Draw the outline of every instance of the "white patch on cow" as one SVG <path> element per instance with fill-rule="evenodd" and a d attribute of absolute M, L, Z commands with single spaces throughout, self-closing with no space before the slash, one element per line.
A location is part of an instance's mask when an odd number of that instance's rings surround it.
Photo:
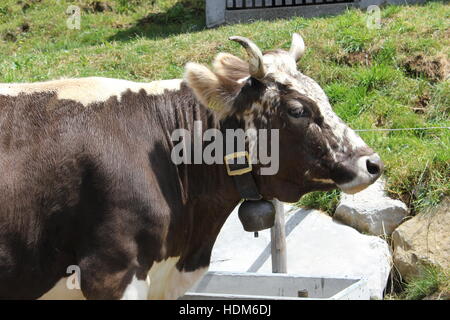
<path fill-rule="evenodd" d="M 249 76 L 242 78 L 236 81 L 238 82 L 236 83 L 243 84 L 251 77 Z"/>
<path fill-rule="evenodd" d="M 356 149 L 364 147 L 367 147 L 366 143 L 350 128 L 337 116 L 333 110 L 325 93 L 321 87 L 313 80 L 309 77 L 303 76 L 304 78 L 309 80 L 310 86 L 313 90 L 308 93 L 316 102 L 321 112 L 324 117 L 324 120 L 332 129 L 333 134 L 337 140 L 339 144 L 345 140 L 347 140 L 349 144 L 352 149 Z"/>
<path fill-rule="evenodd" d="M 347 130 L 346 136 L 348 140 L 350 143 L 351 147 L 355 149 L 360 148 L 367 147 L 366 143 L 363 140 L 359 135 L 357 135 L 355 131 L 349 128 L 349 130 Z"/>
<path fill-rule="evenodd" d="M 120 102 L 122 94 L 129 90 L 136 93 L 143 89 L 148 94 L 158 95 L 163 94 L 165 90 L 179 90 L 182 80 L 178 79 L 153 81 L 148 83 L 141 83 L 118 79 L 114 79 L 98 77 L 86 77 L 88 78 L 65 79 L 34 83 L 6 83 L 0 84 L 0 95 L 16 96 L 22 93 L 27 94 L 42 92 L 56 92 L 59 99 L 67 99 L 76 101 L 86 106 L 92 103 L 105 101 L 111 97 L 116 96 Z"/>
<path fill-rule="evenodd" d="M 371 184 L 373 183 L 373 178 L 368 171 L 367 168 L 366 162 L 368 158 L 367 155 L 359 158 L 356 162 L 354 168 L 357 174 L 357 176 L 351 181 L 343 184 L 339 184 L 338 187 L 344 192 L 348 194 L 354 194 L 363 190 Z"/>
<path fill-rule="evenodd" d="M 267 74 L 271 74 L 276 75 L 279 77 L 283 77 L 289 74 L 294 75 L 297 71 L 296 61 L 286 52 L 278 51 L 279 52 L 265 54 L 263 57 L 263 61 L 266 73 Z"/>
<path fill-rule="evenodd" d="M 127 287 L 125 291 L 121 300 L 145 300 L 147 299 L 150 283 L 150 279 L 149 281 L 148 276 L 146 280 L 138 280 L 135 275 L 133 278 L 131 282 Z"/>
<path fill-rule="evenodd" d="M 82 289 L 69 289 L 67 283 L 70 277 L 64 277 L 59 280 L 52 289 L 40 297 L 38 300 L 85 300 L 85 298 L 81 290 Z"/>
<path fill-rule="evenodd" d="M 249 153 L 250 159 L 252 164 L 257 164 L 258 162 L 257 148 L 258 138 L 257 133 L 257 129 L 254 123 L 253 114 L 249 114 L 249 115 L 244 116 L 245 120 L 245 126 L 246 136 L 248 137 Z"/>
<path fill-rule="evenodd" d="M 201 268 L 191 272 L 179 271 L 176 267 L 177 262 L 179 261 L 179 257 L 172 257 L 154 264 L 149 272 L 150 284 L 148 299 L 176 299 L 181 296 L 199 280 L 207 270 L 207 268 Z"/>
<path fill-rule="evenodd" d="M 135 275 L 132 281 L 127 287 L 123 295 L 122 300 L 137 300 L 146 299 L 171 300 L 179 298 L 201 278 L 206 272 L 208 268 L 204 267 L 191 272 L 180 271 L 175 267 L 180 257 L 172 257 L 153 264 L 152 268 L 150 269 L 146 280 L 138 280 Z M 39 298 L 41 300 L 84 300 L 85 298 L 80 289 L 68 289 L 67 284 L 67 278 L 61 278 L 52 289 Z"/>

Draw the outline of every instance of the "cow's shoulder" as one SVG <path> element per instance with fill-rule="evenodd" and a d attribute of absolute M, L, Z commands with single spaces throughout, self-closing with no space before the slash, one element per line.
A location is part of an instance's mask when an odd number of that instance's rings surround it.
<path fill-rule="evenodd" d="M 120 100 L 122 94 L 129 90 L 133 92 L 138 92 L 143 89 L 149 94 L 157 95 L 162 94 L 167 90 L 179 90 L 182 80 L 180 79 L 160 80 L 149 82 L 135 82 L 127 80 L 98 77 L 87 77 L 83 78 L 73 78 L 31 83 L 4 83 L 0 84 L 0 95 L 13 96 L 17 96 L 21 94 L 29 94 L 51 92 L 56 93 L 59 99 L 67 99 L 76 101 L 86 106 L 92 103 L 105 101 L 111 97 L 115 96 Z"/>

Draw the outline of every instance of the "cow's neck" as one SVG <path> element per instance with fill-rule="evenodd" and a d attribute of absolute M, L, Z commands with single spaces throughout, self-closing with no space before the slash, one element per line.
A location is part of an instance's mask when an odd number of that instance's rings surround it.
<path fill-rule="evenodd" d="M 224 164 L 205 164 L 203 160 L 201 164 L 182 164 L 177 166 L 177 176 L 182 194 L 183 222 L 173 232 L 180 232 L 190 228 L 187 248 L 183 248 L 178 267 L 190 271 L 209 265 L 211 250 L 216 238 L 229 215 L 241 199 L 232 178 L 228 175 Z M 236 122 L 220 123 L 214 114 L 199 103 L 190 89 L 183 85 L 180 90 L 171 94 L 178 96 L 172 101 L 181 101 L 177 103 L 172 103 L 173 108 L 172 113 L 176 118 L 171 128 L 164 128 L 168 135 L 176 129 L 188 129 L 193 137 L 194 121 L 201 121 L 203 130 L 214 128 L 221 130 L 230 129 L 239 124 Z"/>
<path fill-rule="evenodd" d="M 184 200 L 188 201 L 192 201 L 206 197 L 211 201 L 217 197 L 217 202 L 231 202 L 235 203 L 239 201 L 240 197 L 234 185 L 233 179 L 229 176 L 223 163 L 209 165 L 202 159 L 200 164 L 194 164 L 194 146 L 191 142 L 191 149 L 192 155 L 189 163 L 185 163 L 178 165 L 178 174 L 179 180 L 182 186 Z M 171 93 L 177 97 L 171 100 L 176 102 L 171 104 L 173 108 L 171 114 L 176 118 L 163 128 L 168 135 L 166 139 L 171 140 L 170 136 L 175 130 L 180 129 L 188 130 L 192 139 L 197 135 L 197 139 L 202 139 L 204 131 L 211 129 L 219 129 L 225 137 L 225 129 L 239 129 L 243 124 L 238 121 L 229 120 L 225 121 L 219 121 L 216 115 L 201 104 L 196 98 L 192 90 L 182 83 L 180 90 Z M 202 131 L 200 135 L 194 132 L 195 122 L 200 123 Z M 179 142 L 172 142 L 172 147 Z"/>

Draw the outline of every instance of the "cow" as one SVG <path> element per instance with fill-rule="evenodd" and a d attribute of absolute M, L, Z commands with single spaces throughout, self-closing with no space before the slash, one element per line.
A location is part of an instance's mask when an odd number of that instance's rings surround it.
<path fill-rule="evenodd" d="M 263 53 L 254 42 L 242 36 L 229 38 L 244 47 L 249 57 L 248 62 L 228 53 L 218 53 L 211 68 L 195 63 L 186 64 L 184 78 L 143 83 L 97 77 L 57 80 L 39 83 L 0 84 L 0 299 L 177 299 L 208 270 L 212 248 L 222 226 L 242 197 L 225 163 L 173 163 L 171 155 L 175 143 L 171 137 L 173 131 L 181 128 L 192 131 L 194 121 L 201 121 L 204 130 L 214 128 L 222 132 L 231 129 L 277 129 L 279 134 L 279 165 L 276 174 L 260 175 L 262 164 L 254 163 L 249 173 L 262 199 L 294 202 L 310 191 L 339 189 L 347 193 L 355 193 L 372 184 L 383 172 L 383 164 L 379 156 L 333 112 L 326 95 L 317 82 L 297 70 L 297 62 L 306 49 L 301 35 L 293 34 L 290 50 L 271 50 Z M 79 289 L 67 287 L 70 267 L 79 271 Z"/>

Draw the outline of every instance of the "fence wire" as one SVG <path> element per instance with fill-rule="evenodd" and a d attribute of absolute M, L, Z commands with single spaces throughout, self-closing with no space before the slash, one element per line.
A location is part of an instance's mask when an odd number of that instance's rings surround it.
<path fill-rule="evenodd" d="M 450 130 L 450 127 L 443 126 L 441 127 L 426 127 L 406 128 L 390 128 L 392 129 L 387 128 L 367 129 L 356 129 L 353 131 L 360 132 L 381 131 L 403 131 L 422 130 L 427 130 L 446 129 Z"/>

